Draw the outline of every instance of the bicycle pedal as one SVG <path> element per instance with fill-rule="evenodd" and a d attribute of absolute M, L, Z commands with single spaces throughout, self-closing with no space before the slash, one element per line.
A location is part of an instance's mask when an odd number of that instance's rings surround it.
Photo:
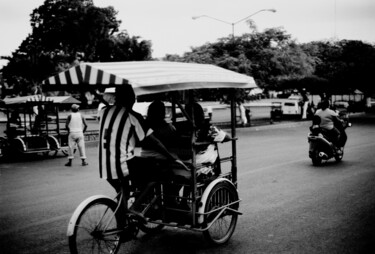
<path fill-rule="evenodd" d="M 135 224 L 142 223 L 142 224 L 146 224 L 147 222 L 146 218 L 140 215 L 132 213 L 127 213 L 127 215 L 132 222 L 135 222 Z"/>

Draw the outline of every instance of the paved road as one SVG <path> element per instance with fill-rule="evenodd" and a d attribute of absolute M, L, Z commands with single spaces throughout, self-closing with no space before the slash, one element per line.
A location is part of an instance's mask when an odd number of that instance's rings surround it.
<path fill-rule="evenodd" d="M 374 155 L 375 143 L 375 120 L 355 121 L 353 127 L 347 130 L 349 138 L 343 162 L 338 164 L 331 161 L 321 167 L 313 167 L 307 155 L 307 122 L 261 127 L 242 128 L 238 130 L 239 193 L 242 200 L 240 209 L 244 213 L 239 219 L 236 230 L 231 240 L 227 245 L 216 248 L 207 245 L 201 234 L 175 229 L 164 229 L 160 234 L 153 236 L 140 235 L 138 240 L 123 246 L 120 253 L 375 253 L 375 159 Z M 73 168 L 64 167 L 65 157 L 43 160 L 31 159 L 16 162 L 0 164 L 0 253 L 69 253 L 65 233 L 69 217 L 77 205 L 86 197 L 96 194 L 114 195 L 107 183 L 99 179 L 96 165 L 97 157 L 96 148 L 88 148 L 88 167 L 80 167 L 77 159 Z M 225 154 L 227 149 L 225 144 L 220 151 Z"/>

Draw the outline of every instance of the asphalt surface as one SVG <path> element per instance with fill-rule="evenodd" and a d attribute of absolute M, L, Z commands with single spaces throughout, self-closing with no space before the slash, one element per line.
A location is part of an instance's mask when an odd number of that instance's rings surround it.
<path fill-rule="evenodd" d="M 157 235 L 139 234 L 138 240 L 123 244 L 119 253 L 375 253 L 375 155 L 375 118 L 352 117 L 353 126 L 347 130 L 349 137 L 343 161 L 339 163 L 329 161 L 320 167 L 314 167 L 307 155 L 308 148 L 307 137 L 309 122 L 294 122 L 238 129 L 238 159 L 239 193 L 242 200 L 240 210 L 243 214 L 239 218 L 236 230 L 228 244 L 218 247 L 211 247 L 199 233 L 172 228 L 166 228 Z M 74 210 L 83 199 L 96 194 L 115 195 L 109 184 L 98 178 L 97 159 L 97 148 L 88 146 L 88 167 L 80 167 L 78 157 L 74 162 L 74 167 L 64 167 L 67 158 L 60 154 L 55 158 L 34 157 L 0 162 L 0 253 L 69 253 L 66 236 L 66 230 L 70 216 Z M 229 145 L 225 144 L 219 148 L 222 156 L 228 153 Z"/>

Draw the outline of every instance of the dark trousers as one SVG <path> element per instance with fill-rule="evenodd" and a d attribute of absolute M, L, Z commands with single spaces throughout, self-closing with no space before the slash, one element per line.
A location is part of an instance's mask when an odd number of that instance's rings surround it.
<path fill-rule="evenodd" d="M 347 136 L 345 131 L 343 128 L 341 131 L 338 129 L 334 127 L 333 129 L 329 130 L 323 130 L 324 135 L 336 146 L 339 147 L 343 147 L 345 144 L 347 140 Z"/>

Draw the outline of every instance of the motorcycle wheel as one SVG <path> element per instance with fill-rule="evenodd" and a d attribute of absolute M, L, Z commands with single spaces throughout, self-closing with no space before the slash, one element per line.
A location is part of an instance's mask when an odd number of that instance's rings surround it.
<path fill-rule="evenodd" d="M 344 153 L 343 150 L 341 154 L 336 154 L 334 157 L 336 161 L 336 162 L 340 162 L 343 158 Z"/>
<path fill-rule="evenodd" d="M 322 163 L 322 159 L 323 158 L 319 157 L 319 152 L 315 152 L 311 159 L 312 159 L 312 164 L 315 166 L 320 166 Z"/>

